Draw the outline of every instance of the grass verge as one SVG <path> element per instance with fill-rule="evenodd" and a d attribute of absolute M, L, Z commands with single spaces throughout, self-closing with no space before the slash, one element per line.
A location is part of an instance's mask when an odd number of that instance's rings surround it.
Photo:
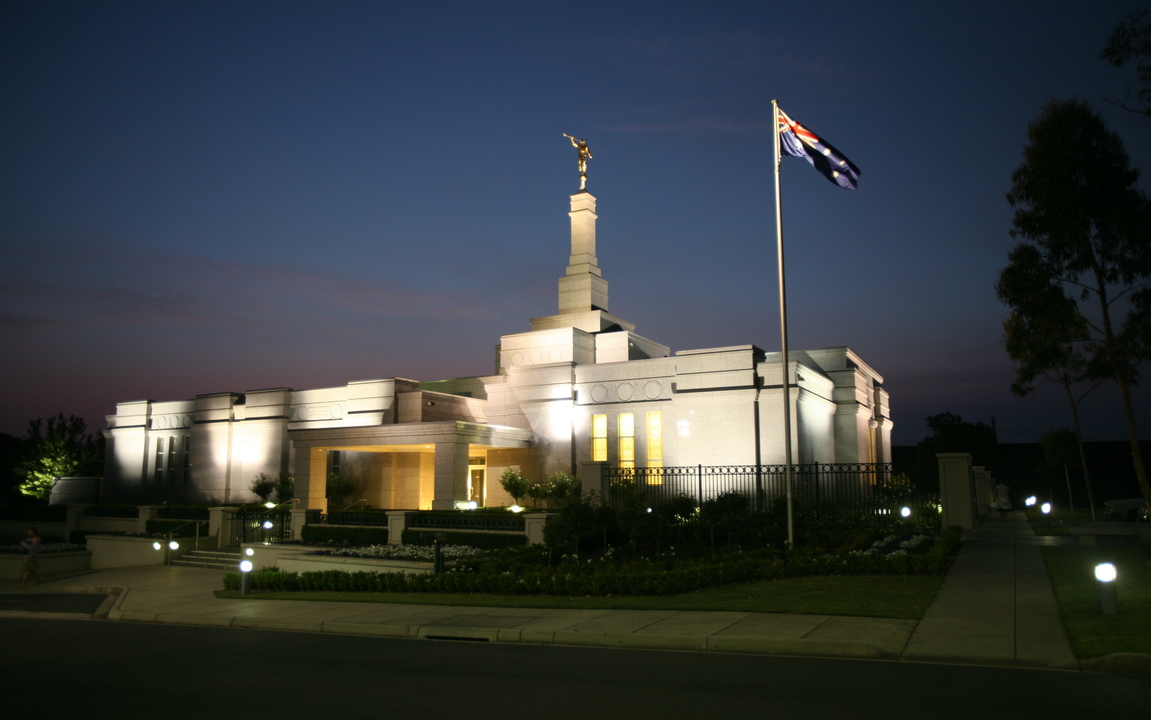
<path fill-rule="evenodd" d="M 1146 546 L 1055 546 L 1042 549 L 1061 615 L 1076 657 L 1089 658 L 1120 652 L 1151 654 L 1151 549 Z M 1102 562 L 1111 562 L 1116 566 L 1118 574 L 1117 584 L 1119 615 L 1103 616 L 1099 608 L 1099 583 L 1094 578 L 1094 566 Z"/>
<path fill-rule="evenodd" d="M 1035 535 L 1068 535 L 1068 530 L 1063 523 L 1092 523 L 1091 511 L 1087 509 L 1072 510 L 1057 508 L 1053 509 L 1049 516 L 1044 515 L 1037 507 L 1023 510 Z M 1111 520 L 1100 509 L 1096 509 L 1096 520 L 1101 521 Z"/>
<path fill-rule="evenodd" d="M 680 610 L 758 612 L 876 617 L 920 620 L 938 592 L 944 576 L 835 576 L 801 577 L 734 585 L 669 596 L 571 597 L 428 593 L 370 593 L 279 591 L 255 591 L 243 597 L 238 591 L 220 590 L 215 593 L 218 598 L 231 598 L 441 605 L 530 608 Z"/>

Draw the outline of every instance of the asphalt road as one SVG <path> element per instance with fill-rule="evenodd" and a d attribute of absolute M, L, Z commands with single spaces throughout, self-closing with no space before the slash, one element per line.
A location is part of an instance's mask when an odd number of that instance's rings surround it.
<path fill-rule="evenodd" d="M 646 718 L 913 718 L 983 720 L 1002 718 L 1147 718 L 1151 702 L 1149 679 L 1084 673 L 883 662 L 434 641 L 92 621 L 0 618 L 1 679 L 4 717 L 89 718 L 466 718 L 470 720 Z"/>

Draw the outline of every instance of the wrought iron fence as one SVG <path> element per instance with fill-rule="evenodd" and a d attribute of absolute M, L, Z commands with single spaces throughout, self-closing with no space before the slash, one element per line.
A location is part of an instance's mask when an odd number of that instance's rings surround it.
<path fill-rule="evenodd" d="M 937 512 L 938 496 L 933 493 L 915 492 L 908 476 L 890 463 L 820 463 L 792 465 L 792 509 L 819 518 L 828 514 L 867 516 L 899 514 L 904 506 L 917 515 L 931 511 Z M 753 512 L 767 512 L 781 509 L 787 498 L 786 465 L 709 466 L 698 465 L 660 468 L 604 468 L 601 489 L 608 502 L 615 504 L 635 495 L 652 504 L 668 502 L 677 497 L 689 497 L 699 506 L 724 494 L 734 493 L 745 497 Z"/>
<path fill-rule="evenodd" d="M 283 512 L 255 512 L 240 508 L 232 517 L 228 525 L 228 546 L 236 547 L 249 542 L 290 542 L 292 539 L 291 514 Z"/>
<path fill-rule="evenodd" d="M 412 513 L 407 520 L 408 529 L 497 531 L 510 532 L 524 532 L 525 528 L 524 516 L 518 514 L 506 515 L 495 515 L 484 513 L 471 514 L 463 512 L 455 514 Z"/>
<path fill-rule="evenodd" d="M 331 512 L 320 515 L 318 522 L 325 524 L 384 527 L 388 526 L 388 517 L 386 513 L 380 512 Z"/>

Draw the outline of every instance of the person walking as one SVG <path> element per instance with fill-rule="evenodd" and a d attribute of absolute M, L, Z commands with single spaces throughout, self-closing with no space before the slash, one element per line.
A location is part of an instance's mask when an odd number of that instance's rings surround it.
<path fill-rule="evenodd" d="M 41 542 L 41 538 L 35 527 L 30 527 L 27 532 L 29 538 L 19 543 L 26 555 L 21 583 L 17 586 L 22 588 L 26 586 L 30 576 L 35 576 L 37 583 L 43 582 L 43 578 L 39 573 L 39 562 L 38 558 Z"/>
<path fill-rule="evenodd" d="M 1006 520 L 1006 515 L 1008 511 L 1012 510 L 1012 505 L 1009 498 L 1009 487 L 1002 481 L 994 487 L 994 499 L 991 505 L 992 508 L 998 510 L 1002 520 Z"/>

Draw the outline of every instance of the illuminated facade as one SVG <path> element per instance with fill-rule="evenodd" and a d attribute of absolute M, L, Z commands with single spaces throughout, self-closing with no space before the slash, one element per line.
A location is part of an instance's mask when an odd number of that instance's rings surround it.
<path fill-rule="evenodd" d="M 750 345 L 675 352 L 634 332 L 636 325 L 609 313 L 608 287 L 596 260 L 596 199 L 584 190 L 571 196 L 571 253 L 566 273 L 559 280 L 559 313 L 531 320 L 531 331 L 502 336 L 494 375 L 428 382 L 397 378 L 351 382 L 342 387 L 302 390 L 279 388 L 198 396 L 181 402 L 122 402 L 108 419 L 104 501 L 237 502 L 255 499 L 248 487 L 257 474 L 293 473 L 303 508 L 327 508 L 325 480 L 333 471 L 358 479 L 357 497 L 378 508 L 447 509 L 462 501 L 501 506 L 512 502 L 497 482 L 504 469 L 515 466 L 531 478 L 558 471 L 575 473 L 597 489 L 599 463 L 628 467 L 774 464 L 783 462 L 781 357 Z M 889 462 L 891 421 L 883 379 L 849 348 L 791 352 L 788 364 L 794 462 Z"/>

